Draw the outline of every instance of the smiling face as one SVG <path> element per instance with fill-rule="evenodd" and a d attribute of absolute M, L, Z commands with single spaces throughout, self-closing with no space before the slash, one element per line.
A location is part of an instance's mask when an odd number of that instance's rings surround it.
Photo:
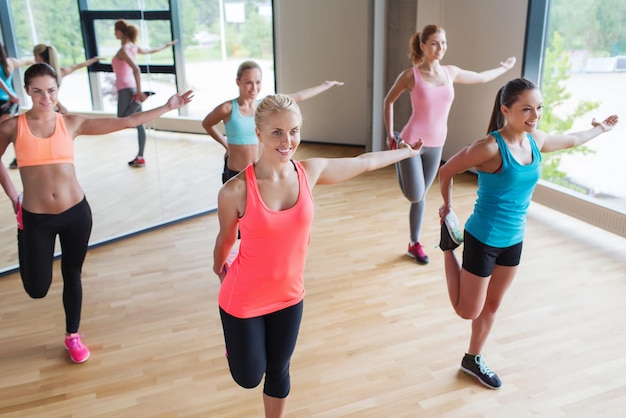
<path fill-rule="evenodd" d="M 537 88 L 525 90 L 519 94 L 516 101 L 508 107 L 502 104 L 501 110 L 509 126 L 519 131 L 532 132 L 536 129 L 539 121 L 542 115 L 543 107 L 543 101 L 541 93 Z"/>
<path fill-rule="evenodd" d="M 54 110 L 57 103 L 57 96 L 58 88 L 57 79 L 50 75 L 42 75 L 30 78 L 25 88 L 26 93 L 30 96 L 33 102 L 33 108 L 41 110 Z"/>
<path fill-rule="evenodd" d="M 288 110 L 273 112 L 265 117 L 262 124 L 256 128 L 256 133 L 263 150 L 263 156 L 271 158 L 277 158 L 282 161 L 289 161 L 293 156 L 297 148 L 301 141 L 300 134 L 301 118 L 298 113 Z"/>
<path fill-rule="evenodd" d="M 420 42 L 420 47 L 423 53 L 425 58 L 429 60 L 441 60 L 445 54 L 447 50 L 447 41 L 445 31 L 439 29 L 439 31 L 432 33 L 428 38 L 426 42 Z"/>
<path fill-rule="evenodd" d="M 256 98 L 260 92 L 262 85 L 262 74 L 260 69 L 256 68 L 251 68 L 243 71 L 241 77 L 235 81 L 239 88 L 241 98 Z"/>

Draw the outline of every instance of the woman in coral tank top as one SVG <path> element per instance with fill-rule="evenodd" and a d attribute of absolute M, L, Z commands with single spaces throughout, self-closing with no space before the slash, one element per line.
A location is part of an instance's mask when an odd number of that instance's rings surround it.
<path fill-rule="evenodd" d="M 286 400 L 290 390 L 289 364 L 295 345 L 301 321 L 304 293 L 303 275 L 314 210 L 312 190 L 315 185 L 338 183 L 365 172 L 377 169 L 417 155 L 422 141 L 417 141 L 412 145 L 401 142 L 398 149 L 364 154 L 353 158 L 313 158 L 297 162 L 292 159 L 300 142 L 301 113 L 294 99 L 286 95 L 269 95 L 259 103 L 255 113 L 256 134 L 262 151 L 257 162 L 249 164 L 244 170 L 224 184 L 218 195 L 218 213 L 220 228 L 215 244 L 213 269 L 222 282 L 219 297 L 219 306 L 223 327 L 228 361 L 232 377 L 241 387 L 255 388 L 265 376 L 263 395 L 266 417 L 283 417 L 286 406 Z M 239 229 L 241 233 L 239 252 L 231 264 L 229 259 Z"/>

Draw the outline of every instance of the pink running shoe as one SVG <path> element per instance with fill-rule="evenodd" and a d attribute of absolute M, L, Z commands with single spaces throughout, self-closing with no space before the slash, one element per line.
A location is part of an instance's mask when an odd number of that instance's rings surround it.
<path fill-rule="evenodd" d="M 409 244 L 408 249 L 406 254 L 410 257 L 414 258 L 418 264 L 429 264 L 429 257 L 425 253 L 420 243 L 416 241 L 413 245 Z"/>
<path fill-rule="evenodd" d="M 87 347 L 82 343 L 80 335 L 76 333 L 65 335 L 65 347 L 69 352 L 71 360 L 75 363 L 82 363 L 86 361 L 89 357 L 90 353 Z"/>
<path fill-rule="evenodd" d="M 135 159 L 129 162 L 128 163 L 129 166 L 134 167 L 144 167 L 146 164 L 145 159 L 142 157 L 137 156 Z"/>

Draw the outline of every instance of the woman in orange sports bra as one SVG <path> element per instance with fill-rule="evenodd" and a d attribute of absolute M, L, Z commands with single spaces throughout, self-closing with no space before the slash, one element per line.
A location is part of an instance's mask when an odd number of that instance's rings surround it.
<path fill-rule="evenodd" d="M 293 157 L 300 142 L 301 114 L 295 99 L 287 95 L 271 95 L 262 100 L 257 106 L 254 118 L 256 135 L 262 150 L 257 162 L 250 164 L 221 188 L 218 197 L 219 232 L 215 244 L 213 269 L 222 282 L 218 302 L 223 328 L 229 368 L 236 383 L 245 388 L 255 388 L 265 376 L 263 399 L 266 417 L 283 417 L 286 406 L 286 400 L 290 390 L 289 365 L 299 330 L 302 314 L 304 291 L 303 275 L 314 210 L 312 190 L 316 184 L 334 184 L 416 155 L 421 147 L 421 140 L 411 145 L 401 142 L 399 149 L 367 153 L 351 158 L 314 158 L 294 162 Z M 239 252 L 231 264 L 229 257 L 237 238 L 238 228 L 241 232 Z"/>
<path fill-rule="evenodd" d="M 93 119 L 77 115 L 62 115 L 55 112 L 58 86 L 57 76 L 53 68 L 47 64 L 39 63 L 28 68 L 25 73 L 25 91 L 32 98 L 33 106 L 28 112 L 0 123 L 0 156 L 4 153 L 10 142 L 14 144 L 23 187 L 23 194 L 19 195 L 4 166 L 0 164 L 0 183 L 13 204 L 18 220 L 18 249 L 21 278 L 26 292 L 33 298 L 43 298 L 47 293 L 51 284 L 53 255 L 56 236 L 59 236 L 62 251 L 63 301 L 66 319 L 65 347 L 69 352 L 72 361 L 80 364 L 89 358 L 89 350 L 81 341 L 78 331 L 80 321 L 82 298 L 81 271 L 87 249 L 92 223 L 91 211 L 75 174 L 73 140 L 80 135 L 101 135 L 136 126 L 157 118 L 168 111 L 181 108 L 192 99 L 192 91 L 172 96 L 165 105 L 124 118 Z"/>

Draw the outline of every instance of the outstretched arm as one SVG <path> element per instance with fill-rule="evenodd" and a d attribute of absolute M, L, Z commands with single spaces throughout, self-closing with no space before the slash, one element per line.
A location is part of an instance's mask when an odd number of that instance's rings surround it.
<path fill-rule="evenodd" d="M 297 102 L 309 99 L 318 95 L 326 91 L 331 88 L 337 86 L 341 86 L 345 84 L 343 82 L 335 81 L 325 81 L 325 82 L 317 86 L 312 87 L 304 89 L 292 94 L 287 95 L 291 97 Z"/>
<path fill-rule="evenodd" d="M 352 178 L 362 173 L 375 170 L 414 156 L 418 155 L 422 145 L 421 139 L 413 145 L 401 141 L 397 150 L 391 150 L 365 153 L 355 157 L 347 158 L 313 158 L 301 161 L 306 170 L 310 185 L 321 184 L 332 184 L 341 182 Z"/>
<path fill-rule="evenodd" d="M 455 66 L 450 66 L 452 73 L 453 82 L 461 84 L 477 84 L 489 82 L 510 70 L 515 65 L 516 61 L 516 57 L 510 57 L 503 61 L 502 61 L 498 67 L 488 70 L 480 72 L 465 70 Z"/>
<path fill-rule="evenodd" d="M 159 107 L 146 111 L 135 113 L 127 117 L 121 118 L 112 118 L 94 119 L 76 115 L 69 115 L 65 116 L 66 126 L 73 134 L 73 138 L 80 135 L 101 135 L 144 124 L 157 118 L 169 111 L 181 108 L 190 102 L 193 97 L 193 92 L 190 90 L 184 93 L 178 93 L 169 98 L 167 103 Z"/>
<path fill-rule="evenodd" d="M 550 152 L 581 145 L 601 134 L 610 131 L 619 122 L 618 115 L 611 115 L 601 122 L 599 122 L 594 118 L 591 123 L 592 127 L 590 129 L 569 134 L 546 135 L 540 148 L 542 152 Z"/>
<path fill-rule="evenodd" d="M 138 53 L 146 55 L 148 54 L 152 54 L 158 52 L 159 52 L 173 45 L 177 42 L 176 38 L 175 40 L 170 41 L 159 47 L 155 48 L 145 48 L 139 47 L 138 49 Z"/>
<path fill-rule="evenodd" d="M 62 67 L 61 69 L 62 77 L 64 77 L 80 69 L 91 65 L 99 61 L 101 57 L 97 56 L 96 56 L 84 62 L 76 64 L 72 66 L 66 67 Z"/>

